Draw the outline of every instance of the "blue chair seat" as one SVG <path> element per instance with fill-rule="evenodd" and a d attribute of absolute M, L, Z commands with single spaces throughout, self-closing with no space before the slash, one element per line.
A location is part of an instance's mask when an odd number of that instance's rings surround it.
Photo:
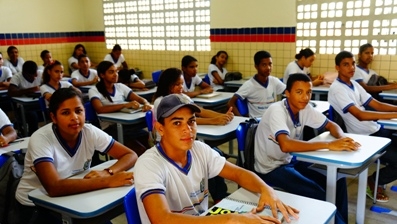
<path fill-rule="evenodd" d="M 124 208 L 127 219 L 128 224 L 141 224 L 140 215 L 139 216 L 139 211 L 136 199 L 136 193 L 135 188 L 132 188 L 129 193 L 126 194 L 124 198 Z"/>

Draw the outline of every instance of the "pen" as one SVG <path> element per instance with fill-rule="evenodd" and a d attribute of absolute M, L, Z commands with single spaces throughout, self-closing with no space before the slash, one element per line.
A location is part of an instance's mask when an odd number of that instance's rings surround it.
<path fill-rule="evenodd" d="M 19 143 L 24 141 L 26 139 L 19 139 L 15 140 L 11 142 L 7 143 L 10 144 Z"/>

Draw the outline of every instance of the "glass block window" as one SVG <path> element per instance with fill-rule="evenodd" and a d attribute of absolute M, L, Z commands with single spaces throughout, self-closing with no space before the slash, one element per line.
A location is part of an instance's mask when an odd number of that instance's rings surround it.
<path fill-rule="evenodd" d="M 341 0 L 337 1 L 333 0 L 297 0 L 297 39 L 296 43 L 297 49 L 297 53 L 300 49 L 308 47 L 320 54 L 336 54 L 343 50 L 350 51 L 357 55 L 359 46 L 366 43 L 370 43 L 374 46 L 375 54 L 388 55 L 395 55 L 397 46 L 397 0 L 363 0 L 345 1 Z"/>
<path fill-rule="evenodd" d="M 177 51 L 181 50 L 186 51 L 210 51 L 210 0 L 113 0 L 103 0 L 104 20 L 105 29 L 106 47 L 111 50 L 117 42 L 123 49 L 140 50 L 168 50 Z"/>

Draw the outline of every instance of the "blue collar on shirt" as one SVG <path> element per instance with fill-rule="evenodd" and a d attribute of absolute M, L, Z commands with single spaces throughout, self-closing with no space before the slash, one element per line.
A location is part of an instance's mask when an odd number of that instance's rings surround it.
<path fill-rule="evenodd" d="M 188 90 L 189 89 L 190 89 L 192 82 L 192 78 L 189 83 L 186 81 L 184 73 L 183 76 L 184 82 Z"/>
<path fill-rule="evenodd" d="M 299 62 L 295 61 L 296 64 L 303 72 L 304 68 L 305 67 L 301 67 L 298 63 Z"/>
<path fill-rule="evenodd" d="M 54 88 L 56 87 L 54 87 L 48 83 L 46 83 L 46 85 L 55 90 L 58 90 Z M 59 81 L 58 85 L 58 89 L 61 88 L 61 84 Z"/>
<path fill-rule="evenodd" d="M 120 56 L 116 61 L 115 59 L 111 53 L 110 54 L 110 55 L 112 59 L 114 62 L 114 64 L 118 64 L 117 63 L 120 58 Z"/>
<path fill-rule="evenodd" d="M 78 70 L 81 75 L 86 78 L 89 78 L 90 74 L 90 70 L 88 70 L 88 74 L 86 75 L 83 74 L 80 70 L 81 69 Z"/>
<path fill-rule="evenodd" d="M 358 65 L 356 65 L 356 67 L 364 71 L 368 74 L 369 74 L 369 69 L 366 69 Z"/>
<path fill-rule="evenodd" d="M 19 60 L 17 58 L 15 65 L 10 59 L 9 62 L 15 67 L 19 66 L 18 65 Z"/>
<path fill-rule="evenodd" d="M 77 142 L 74 148 L 70 148 L 66 141 L 64 140 L 58 130 L 56 125 L 54 124 L 53 123 L 52 127 L 54 134 L 58 141 L 66 152 L 68 153 L 70 157 L 72 157 L 76 154 L 77 150 L 81 144 L 82 138 L 82 133 L 80 130 L 80 133 L 78 135 Z"/>
<path fill-rule="evenodd" d="M 115 85 L 113 85 L 113 91 L 111 92 L 108 93 L 113 97 L 115 96 L 116 90 Z"/>
<path fill-rule="evenodd" d="M 0 66 L 0 78 L 2 75 L 2 66 Z"/>
<path fill-rule="evenodd" d="M 349 85 L 349 84 L 345 82 L 340 79 L 339 80 L 339 76 L 336 80 L 343 84 L 347 86 L 354 91 L 354 86 L 352 82 L 352 79 L 351 81 L 351 85 Z"/>
<path fill-rule="evenodd" d="M 298 118 L 296 120 L 295 117 L 289 105 L 288 99 L 285 99 L 284 104 L 286 108 L 289 113 L 291 119 L 293 123 L 295 128 L 300 127 L 301 125 L 300 121 L 299 120 L 299 112 L 298 112 L 296 117 Z"/>
<path fill-rule="evenodd" d="M 190 170 L 192 163 L 192 159 L 190 150 L 188 151 L 187 152 L 187 164 L 183 167 L 181 167 L 175 163 L 172 159 L 168 157 L 162 148 L 159 142 L 156 145 L 156 147 L 159 152 L 163 157 L 165 159 L 177 168 L 186 175 L 187 175 Z"/>
<path fill-rule="evenodd" d="M 269 80 L 269 76 L 267 79 L 265 82 L 265 83 L 260 82 L 257 77 L 257 73 L 254 77 L 254 80 L 258 82 L 259 84 L 265 88 L 269 87 L 268 86 Z"/>

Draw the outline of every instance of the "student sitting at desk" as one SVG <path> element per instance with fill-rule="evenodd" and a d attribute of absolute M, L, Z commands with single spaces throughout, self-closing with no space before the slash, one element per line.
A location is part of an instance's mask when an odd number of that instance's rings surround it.
<path fill-rule="evenodd" d="M 218 51 L 216 55 L 212 57 L 211 62 L 208 68 L 208 75 L 210 80 L 210 84 L 213 89 L 215 90 L 224 89 L 223 84 L 225 77 L 226 73 L 228 72 L 225 67 L 224 67 L 227 62 L 228 58 L 228 55 L 226 51 Z"/>
<path fill-rule="evenodd" d="M 123 70 L 128 70 L 128 66 L 123 54 L 122 55 L 122 50 L 120 45 L 119 44 L 115 44 L 111 52 L 105 56 L 104 61 L 108 61 L 114 63 L 118 71 Z"/>
<path fill-rule="evenodd" d="M 78 56 L 78 63 L 79 69 L 75 71 L 71 74 L 71 83 L 76 87 L 91 85 L 92 85 L 96 84 L 99 80 L 99 78 L 96 70 L 94 69 L 90 69 L 91 65 L 90 59 L 84 54 L 82 54 Z"/>
<path fill-rule="evenodd" d="M 15 75 L 22 72 L 22 68 L 25 61 L 24 60 L 22 57 L 19 57 L 19 53 L 18 49 L 14 46 L 10 46 L 7 48 L 7 52 L 9 59 L 5 59 L 4 62 L 4 66 L 9 67 L 13 75 Z"/>
<path fill-rule="evenodd" d="M 46 50 L 43 50 L 40 55 L 41 59 L 43 60 L 43 64 L 39 66 L 38 65 L 38 70 L 39 70 L 43 71 L 47 65 L 50 65 L 53 61 L 52 55 L 50 51 Z"/>
<path fill-rule="evenodd" d="M 10 69 L 8 67 L 4 66 L 3 65 L 3 56 L 1 52 L 0 53 L 0 90 L 4 89 L 8 89 L 10 82 L 10 81 L 12 77 L 12 73 Z"/>
<path fill-rule="evenodd" d="M 13 141 L 17 138 L 17 134 L 13 127 L 13 125 L 6 114 L 5 114 L 1 108 L 0 109 L 0 132 L 1 130 L 0 139 L 0 147 L 3 147 L 8 145 L 8 143 Z"/>
<path fill-rule="evenodd" d="M 78 64 L 78 59 L 79 55 L 83 54 L 87 55 L 87 52 L 83 44 L 77 44 L 74 49 L 72 56 L 68 59 L 69 70 L 70 74 L 79 69 L 80 68 Z M 91 66 L 94 67 L 97 65 L 90 61 L 91 62 Z"/>
<path fill-rule="evenodd" d="M 33 95 L 33 97 L 39 97 L 36 95 L 40 90 L 40 86 L 42 78 L 42 72 L 37 70 L 37 64 L 32 61 L 27 61 L 23 64 L 22 73 L 18 73 L 11 78 L 10 84 L 8 90 L 8 95 L 11 97 L 15 97 L 28 96 Z M 38 116 L 37 112 L 40 111 L 39 105 L 35 105 L 31 107 L 25 107 L 25 116 L 28 117 L 27 122 L 29 129 L 29 136 L 38 129 Z"/>
<path fill-rule="evenodd" d="M 397 89 L 397 83 L 392 83 L 385 85 L 368 84 L 372 76 L 377 77 L 378 77 L 378 74 L 373 70 L 369 68 L 369 64 L 373 61 L 374 51 L 374 47 L 370 44 L 369 43 L 362 45 L 359 49 L 358 60 L 353 78 L 352 79 L 359 83 L 367 92 L 374 96 L 377 96 L 377 94 L 383 91 Z"/>
<path fill-rule="evenodd" d="M 241 223 L 280 223 L 276 218 L 255 215 L 255 212 L 263 210 L 264 205 L 271 205 L 272 210 L 275 217 L 277 208 L 281 211 L 288 223 L 291 215 L 297 218 L 297 210 L 282 203 L 277 197 L 271 188 L 253 173 L 238 167 L 226 160 L 204 143 L 195 140 L 197 129 L 195 113 L 200 113 L 200 108 L 175 93 L 164 97 L 158 106 L 155 126 L 161 136 L 161 141 L 142 155 L 138 160 L 135 167 L 135 185 L 139 212 L 142 223 L 225 223 L 234 221 Z M 241 214 L 232 214 L 212 216 L 198 216 L 208 210 L 208 179 L 217 175 L 229 179 L 249 190 L 261 194 L 257 209 L 251 213 Z"/>
<path fill-rule="evenodd" d="M 294 56 L 296 60 L 289 63 L 284 73 L 283 82 L 287 84 L 288 78 L 293 74 L 300 73 L 307 74 L 311 79 L 314 87 L 315 86 L 322 85 L 323 83 L 324 76 L 320 75 L 316 77 L 312 77 L 310 73 L 310 68 L 312 65 L 315 59 L 315 55 L 313 51 L 309 48 L 305 48 L 305 49 L 300 50 L 300 52 Z"/>
<path fill-rule="evenodd" d="M 212 87 L 201 79 L 197 74 L 197 71 L 198 63 L 197 59 L 189 55 L 185 55 L 182 59 L 181 65 L 183 73 L 183 77 L 184 81 L 183 86 L 183 93 L 187 95 L 192 98 L 197 96 L 198 95 L 208 93 L 212 93 L 213 91 Z M 196 86 L 198 86 L 201 88 L 198 90 L 196 90 Z"/>
<path fill-rule="evenodd" d="M 256 172 L 265 182 L 269 183 L 273 186 L 281 188 L 287 192 L 313 198 L 320 200 L 325 200 L 326 194 L 326 177 L 318 172 L 307 168 L 311 164 L 294 160 L 289 152 L 310 151 L 314 151 L 320 149 L 326 149 L 338 151 L 345 150 L 353 151 L 358 149 L 359 145 L 352 139 L 345 136 L 341 128 L 333 122 L 328 120 L 323 114 L 312 107 L 309 103 L 311 97 L 312 85 L 310 78 L 305 74 L 294 74 L 289 77 L 285 91 L 286 99 L 272 104 L 265 112 L 258 126 L 255 138 L 255 162 L 254 167 Z M 337 187 L 336 206 L 338 210 L 336 214 L 336 223 L 347 223 L 348 214 L 346 182 L 345 178 L 340 178 L 337 183 Z M 330 142 L 307 142 L 302 140 L 303 126 L 309 126 L 313 128 L 320 129 L 324 128 L 330 131 L 331 135 L 338 139 Z"/>
<path fill-rule="evenodd" d="M 277 95 L 282 94 L 285 89 L 285 84 L 278 79 L 270 75 L 272 70 L 272 59 L 270 53 L 266 51 L 258 51 L 254 56 L 254 61 L 257 74 L 244 83 L 229 101 L 228 106 L 233 108 L 233 113 L 238 116 L 241 116 L 236 105 L 237 99 L 239 98 L 243 100 L 247 99 L 248 106 L 249 112 L 249 116 L 254 117 L 261 117 L 268 107 L 277 100 Z"/>
<path fill-rule="evenodd" d="M 142 105 L 142 111 L 144 112 L 152 108 L 148 101 L 136 94 L 128 87 L 121 83 L 117 83 L 118 77 L 117 69 L 112 62 L 103 61 L 98 65 L 97 70 L 100 80 L 96 85 L 89 90 L 89 99 L 94 109 L 98 114 L 103 113 L 108 113 L 117 112 L 125 108 L 139 109 Z M 124 143 L 127 145 L 139 154 L 145 151 L 148 146 L 148 137 L 147 133 L 142 133 L 144 135 L 140 141 L 128 138 L 131 141 Z M 111 123 L 101 121 L 100 124 L 102 129 L 113 136 L 116 136 L 116 125 L 111 125 Z M 141 129 L 130 125 L 125 130 L 125 132 L 131 131 L 135 132 Z M 136 133 L 134 133 L 132 137 L 136 137 Z"/>
<path fill-rule="evenodd" d="M 382 162 L 388 164 L 379 171 L 379 185 L 384 185 L 397 179 L 397 154 L 395 138 L 392 131 L 384 129 L 374 120 L 383 119 L 390 119 L 397 118 L 397 106 L 380 102 L 373 98 L 365 90 L 362 86 L 352 79 L 355 73 L 356 66 L 353 54 L 346 51 L 341 51 L 335 58 L 336 69 L 338 72 L 338 77 L 331 86 L 328 95 L 328 100 L 338 114 L 342 115 L 348 133 L 385 137 L 392 139 L 392 143 L 386 148 L 386 153 L 380 158 Z M 373 175 L 368 177 L 368 182 L 367 195 L 372 198 L 374 189 L 377 188 L 377 202 L 386 202 L 390 199 L 385 193 L 382 187 L 374 187 L 375 183 L 376 171 Z M 367 105 L 376 111 L 370 111 L 365 109 Z"/>
<path fill-rule="evenodd" d="M 82 101 L 81 94 L 74 89 L 70 88 L 63 88 L 54 92 L 49 105 L 49 109 L 52 122 L 43 127 L 33 134 L 30 139 L 24 165 L 24 172 L 17 189 L 16 194 L 21 219 L 20 223 L 59 223 L 61 217 L 53 217 L 53 212 L 48 211 L 47 209 L 35 207 L 32 201 L 28 199 L 29 192 L 40 187 L 44 187 L 50 197 L 55 197 L 80 193 L 111 187 L 116 187 L 133 184 L 133 173 L 124 171 L 132 167 L 135 163 L 137 159 L 136 153 L 113 139 L 113 138 L 101 130 L 90 124 L 85 124 L 85 113 Z M 92 171 L 85 176 L 84 179 L 69 179 L 69 177 L 86 170 L 90 168 L 90 164 L 95 150 L 105 153 L 118 160 L 115 164 L 102 171 Z M 36 221 L 31 219 L 36 217 Z"/>

